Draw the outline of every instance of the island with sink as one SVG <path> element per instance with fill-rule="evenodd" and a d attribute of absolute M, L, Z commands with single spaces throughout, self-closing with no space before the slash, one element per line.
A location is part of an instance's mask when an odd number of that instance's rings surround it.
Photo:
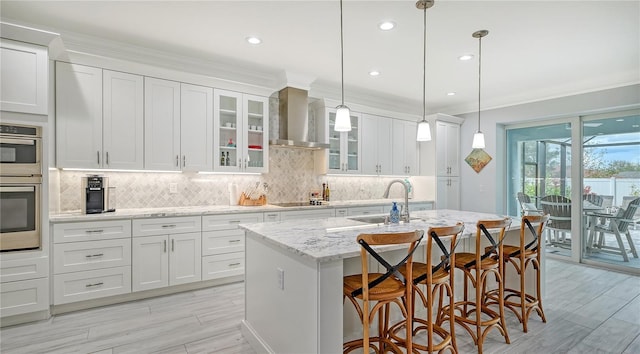
<path fill-rule="evenodd" d="M 412 213 L 410 221 L 397 224 L 383 224 L 385 215 L 372 215 L 361 217 L 287 221 L 257 224 L 240 224 L 246 234 L 245 257 L 245 319 L 242 326 L 243 335 L 252 345 L 257 352 L 294 353 L 337 353 L 342 351 L 342 344 L 345 339 L 351 339 L 361 327 L 353 310 L 348 306 L 343 306 L 342 285 L 343 275 L 360 273 L 360 247 L 356 242 L 357 234 L 370 233 L 403 232 L 464 222 L 465 226 L 458 250 L 469 249 L 471 240 L 475 236 L 477 220 L 502 219 L 500 215 L 451 210 L 429 210 Z M 402 255 L 403 250 L 393 246 L 386 246 L 381 249 L 391 260 Z M 509 238 L 519 235 L 520 220 L 514 220 L 508 233 Z M 418 252 L 414 259 L 418 261 L 424 261 L 424 252 Z"/>

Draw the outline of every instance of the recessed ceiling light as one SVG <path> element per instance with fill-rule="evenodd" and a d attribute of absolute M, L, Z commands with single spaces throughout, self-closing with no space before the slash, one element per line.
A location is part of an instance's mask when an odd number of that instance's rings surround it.
<path fill-rule="evenodd" d="M 369 72 L 369 75 L 373 77 L 379 76 L 380 74 L 380 72 L 376 70 L 373 70 Z"/>
<path fill-rule="evenodd" d="M 617 122 L 622 122 L 625 120 L 621 118 L 622 119 L 616 119 Z"/>
<path fill-rule="evenodd" d="M 634 128 L 636 128 L 640 127 L 640 125 L 635 124 L 631 126 Z"/>
<path fill-rule="evenodd" d="M 448 92 L 447 94 L 448 96 L 452 96 L 456 95 L 456 92 Z"/>
<path fill-rule="evenodd" d="M 247 37 L 246 40 L 248 43 L 256 45 L 261 43 L 263 41 L 259 38 L 254 36 L 249 36 L 251 37 Z"/>
<path fill-rule="evenodd" d="M 384 31 L 387 31 L 392 29 L 395 28 L 395 23 L 391 21 L 384 21 L 379 24 L 379 28 Z"/>
<path fill-rule="evenodd" d="M 466 55 L 459 56 L 458 59 L 462 61 L 467 61 L 473 59 L 474 56 L 471 54 L 464 54 Z"/>

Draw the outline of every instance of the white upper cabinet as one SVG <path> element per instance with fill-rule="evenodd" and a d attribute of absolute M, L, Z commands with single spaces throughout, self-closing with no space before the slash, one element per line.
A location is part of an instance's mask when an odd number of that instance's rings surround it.
<path fill-rule="evenodd" d="M 181 140 L 181 159 L 180 163 L 182 171 L 211 171 L 213 166 L 212 154 L 213 150 L 213 90 L 212 88 L 181 83 L 181 127 L 180 132 Z"/>
<path fill-rule="evenodd" d="M 58 168 L 102 168 L 102 152 L 102 69 L 79 65 L 60 62 L 56 62 L 56 159 Z"/>
<path fill-rule="evenodd" d="M 144 147 L 143 140 L 144 118 L 143 113 L 144 95 L 143 76 L 119 72 L 103 70 L 103 142 L 104 160 L 103 167 L 113 169 L 143 169 Z"/>
<path fill-rule="evenodd" d="M 144 169 L 151 170 L 179 171 L 181 167 L 180 162 L 180 82 L 145 77 L 144 124 L 145 137 L 144 142 Z"/>
<path fill-rule="evenodd" d="M 362 174 L 388 175 L 392 174 L 392 119 L 384 117 L 367 114 L 362 114 L 362 126 L 361 130 L 362 152 L 361 156 L 362 162 Z"/>
<path fill-rule="evenodd" d="M 268 172 L 268 98 L 258 96 L 246 95 L 241 93 L 215 89 L 214 94 L 214 171 Z"/>
<path fill-rule="evenodd" d="M 17 42 L 5 39 L 0 39 L 0 110 L 32 114 L 39 114 L 44 115 L 48 114 L 48 51 L 46 47 L 21 42 Z"/>
<path fill-rule="evenodd" d="M 417 123 L 412 121 L 394 120 L 392 129 L 393 133 L 393 175 L 419 175 L 417 153 L 418 147 L 416 139 L 417 133 Z"/>
<path fill-rule="evenodd" d="M 460 125 L 453 123 L 440 121 L 436 121 L 436 176 L 459 176 L 460 162 Z"/>
<path fill-rule="evenodd" d="M 56 62 L 56 134 L 57 166 L 61 168 L 101 168 L 124 169 L 142 169 L 144 156 L 143 147 L 143 80 L 142 76 L 110 71 L 86 66 Z"/>
<path fill-rule="evenodd" d="M 338 132 L 334 131 L 336 108 L 327 108 L 326 113 L 328 116 L 327 122 L 328 126 L 328 139 L 330 146 L 327 152 L 328 156 L 328 173 L 356 174 L 361 172 L 361 160 L 360 156 L 361 148 L 361 114 L 351 111 L 351 123 L 352 129 L 348 132 Z"/>

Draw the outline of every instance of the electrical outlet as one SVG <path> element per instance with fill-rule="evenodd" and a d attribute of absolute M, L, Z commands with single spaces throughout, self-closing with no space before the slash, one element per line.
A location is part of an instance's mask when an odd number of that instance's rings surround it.
<path fill-rule="evenodd" d="M 178 188 L 177 183 L 170 183 L 169 186 L 169 193 L 174 194 L 178 193 Z"/>
<path fill-rule="evenodd" d="M 280 268 L 277 268 L 277 274 L 278 288 L 282 290 L 284 290 L 284 270 Z"/>

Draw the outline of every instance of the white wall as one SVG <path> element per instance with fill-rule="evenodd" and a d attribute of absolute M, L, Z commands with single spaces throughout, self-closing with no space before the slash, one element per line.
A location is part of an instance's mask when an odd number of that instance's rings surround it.
<path fill-rule="evenodd" d="M 461 209 L 470 211 L 503 213 L 505 209 L 505 194 L 506 178 L 505 173 L 506 153 L 504 149 L 506 144 L 505 125 L 535 121 L 540 121 L 574 117 L 582 115 L 640 107 L 640 84 L 628 86 L 529 103 L 513 106 L 481 111 L 481 129 L 485 135 L 486 146 L 485 151 L 494 158 L 479 174 L 474 171 L 463 161 L 461 168 Z M 471 151 L 472 137 L 477 128 L 477 111 L 467 114 L 457 115 L 466 119 L 461 128 L 461 156 L 463 160 Z"/>

